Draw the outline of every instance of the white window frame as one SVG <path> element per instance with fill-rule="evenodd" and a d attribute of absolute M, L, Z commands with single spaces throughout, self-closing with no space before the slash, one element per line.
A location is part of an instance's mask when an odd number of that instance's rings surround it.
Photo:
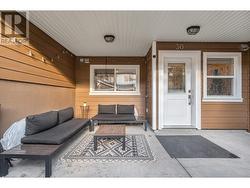
<path fill-rule="evenodd" d="M 90 90 L 89 95 L 140 95 L 140 65 L 90 65 Z M 116 74 L 116 69 L 136 69 L 136 91 L 95 91 L 94 88 L 95 84 L 94 83 L 94 70 L 96 69 L 114 69 L 114 77 Z M 115 84 L 116 86 L 116 83 Z"/>
<path fill-rule="evenodd" d="M 242 93 L 242 63 L 241 52 L 204 52 L 203 55 L 203 101 L 206 102 L 243 102 Z M 208 76 L 207 73 L 207 59 L 209 58 L 230 58 L 234 59 L 234 75 L 230 77 L 233 78 L 233 96 L 226 96 L 220 95 L 222 96 L 216 95 L 218 96 L 208 96 L 207 93 L 207 78 L 228 78 L 231 76 Z"/>

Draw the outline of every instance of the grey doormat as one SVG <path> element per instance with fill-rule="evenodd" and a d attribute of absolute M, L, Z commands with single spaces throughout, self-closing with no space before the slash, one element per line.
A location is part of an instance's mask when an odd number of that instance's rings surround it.
<path fill-rule="evenodd" d="M 70 149 L 70 151 L 65 154 L 62 158 L 62 160 L 71 161 L 87 161 L 91 160 L 112 161 L 145 161 L 154 160 L 153 156 L 146 138 L 144 135 L 126 135 L 126 145 L 125 150 L 122 150 L 122 144 L 121 140 L 117 139 L 108 139 L 104 138 L 98 140 L 98 144 L 97 151 L 94 151 L 93 135 L 88 135 L 83 138 L 80 142 Z"/>
<path fill-rule="evenodd" d="M 176 135 L 174 136 L 156 136 L 159 141 L 164 148 L 172 158 L 239 158 L 239 157 L 233 154 L 203 137 L 198 135 L 188 135 L 182 136 L 184 135 Z"/>

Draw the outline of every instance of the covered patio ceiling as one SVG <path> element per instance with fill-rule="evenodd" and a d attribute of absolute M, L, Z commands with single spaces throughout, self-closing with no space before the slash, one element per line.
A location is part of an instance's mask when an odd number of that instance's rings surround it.
<path fill-rule="evenodd" d="M 162 41 L 204 42 L 245 42 L 250 41 L 250 11 L 65 11 L 31 11 L 29 17 L 30 21 L 64 46 L 78 56 L 144 56 L 147 52 L 153 40 Z M 188 35 L 185 29 L 191 25 L 198 25 L 202 28 L 197 35 Z M 114 43 L 106 43 L 102 37 L 106 34 L 112 34 L 116 37 Z"/>

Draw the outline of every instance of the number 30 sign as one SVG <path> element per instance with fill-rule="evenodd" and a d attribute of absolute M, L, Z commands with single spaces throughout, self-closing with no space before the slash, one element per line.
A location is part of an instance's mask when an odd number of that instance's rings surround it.
<path fill-rule="evenodd" d="M 177 43 L 176 46 L 176 50 L 183 50 L 184 48 L 184 44 L 181 44 Z"/>

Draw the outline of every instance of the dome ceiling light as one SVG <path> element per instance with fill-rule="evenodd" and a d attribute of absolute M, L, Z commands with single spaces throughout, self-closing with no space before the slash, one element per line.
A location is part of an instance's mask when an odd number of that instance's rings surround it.
<path fill-rule="evenodd" d="M 115 37 L 114 35 L 106 35 L 105 34 L 104 39 L 107 43 L 112 43 L 114 41 Z"/>
<path fill-rule="evenodd" d="M 198 25 L 194 26 L 191 26 L 186 29 L 186 30 L 189 36 L 190 35 L 196 35 L 200 30 L 200 26 L 196 26 Z"/>

